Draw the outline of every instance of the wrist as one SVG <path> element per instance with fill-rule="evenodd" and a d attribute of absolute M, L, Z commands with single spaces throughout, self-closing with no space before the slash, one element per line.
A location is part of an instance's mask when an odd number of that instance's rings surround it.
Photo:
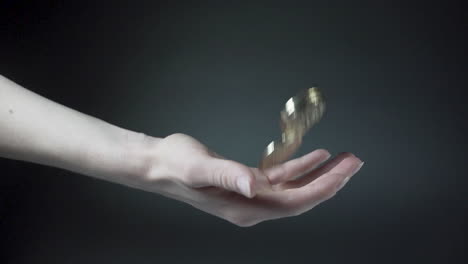
<path fill-rule="evenodd" d="M 124 130 L 120 144 L 121 152 L 121 158 L 120 162 L 122 166 L 120 171 L 116 176 L 116 180 L 123 184 L 139 188 L 146 185 L 149 177 L 148 176 L 155 163 L 154 153 L 158 143 L 162 139 L 145 135 L 145 134 L 127 130 Z"/>
<path fill-rule="evenodd" d="M 148 136 L 144 134 L 125 129 L 109 124 L 104 124 L 103 133 L 94 140 L 90 140 L 84 150 L 84 160 L 71 163 L 79 166 L 75 169 L 74 165 L 64 168 L 90 176 L 108 181 L 133 187 L 140 188 L 145 185 L 146 176 L 153 162 L 152 154 L 159 140 L 158 138 Z"/>

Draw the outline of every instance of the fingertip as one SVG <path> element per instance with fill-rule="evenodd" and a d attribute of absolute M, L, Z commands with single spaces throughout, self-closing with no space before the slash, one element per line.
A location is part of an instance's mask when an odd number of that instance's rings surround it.
<path fill-rule="evenodd" d="M 353 173 L 354 174 L 358 172 L 362 167 L 364 164 L 364 162 L 359 159 L 358 159 L 360 163 L 358 164 Z"/>
<path fill-rule="evenodd" d="M 288 172 L 284 164 L 279 164 L 268 169 L 265 173 L 267 180 L 270 185 L 275 185 L 283 182 L 289 178 Z M 285 163 L 292 162 L 290 161 L 289 161 Z"/>
<path fill-rule="evenodd" d="M 249 197 L 251 194 L 251 189 L 249 181 L 246 177 L 239 177 L 237 180 L 236 184 L 238 189 L 241 194 L 247 197 Z"/>
<path fill-rule="evenodd" d="M 244 168 L 245 169 L 240 177 L 238 178 L 236 183 L 239 190 L 241 194 L 248 198 L 252 198 L 256 195 L 255 184 L 255 176 L 251 170 L 247 168 L 248 169 Z"/>
<path fill-rule="evenodd" d="M 347 158 L 351 158 L 356 159 L 358 163 L 363 163 L 363 161 L 353 153 L 349 152 L 342 152 L 338 154 L 337 157 L 339 157 L 343 159 Z"/>
<path fill-rule="evenodd" d="M 329 151 L 323 148 L 321 148 L 314 151 L 314 152 L 318 153 L 321 156 L 326 157 L 327 160 L 331 155 Z"/>
<path fill-rule="evenodd" d="M 337 185 L 336 190 L 337 188 L 337 191 L 343 188 L 349 180 L 350 180 L 351 176 L 348 176 L 346 177 L 340 181 L 339 182 Z"/>
<path fill-rule="evenodd" d="M 240 194 L 248 198 L 253 198 L 256 194 L 255 182 L 254 181 L 252 178 L 253 177 L 239 177 L 236 183 Z"/>
<path fill-rule="evenodd" d="M 258 186 L 255 174 L 251 171 L 250 170 L 249 178 L 250 192 L 250 196 L 248 196 L 248 198 L 252 198 L 256 196 L 257 192 Z"/>

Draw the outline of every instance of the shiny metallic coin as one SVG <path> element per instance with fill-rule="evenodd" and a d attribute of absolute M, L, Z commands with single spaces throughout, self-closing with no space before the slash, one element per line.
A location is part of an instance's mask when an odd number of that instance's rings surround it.
<path fill-rule="evenodd" d="M 266 169 L 272 167 L 285 161 L 295 153 L 302 143 L 302 138 L 310 128 L 319 122 L 325 111 L 325 102 L 321 93 L 317 87 L 313 87 L 302 91 L 287 101 L 284 108 L 280 113 L 280 125 L 282 132 L 281 140 L 274 141 L 269 144 L 263 153 L 263 157 L 259 165 L 260 169 Z"/>

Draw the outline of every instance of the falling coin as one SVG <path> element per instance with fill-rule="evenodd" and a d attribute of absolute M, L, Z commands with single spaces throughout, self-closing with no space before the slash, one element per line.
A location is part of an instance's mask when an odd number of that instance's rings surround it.
<path fill-rule="evenodd" d="M 289 158 L 295 153 L 302 143 L 302 139 L 309 129 L 319 122 L 325 111 L 325 101 L 320 91 L 316 86 L 302 91 L 287 101 L 284 108 L 280 113 L 280 126 L 282 131 L 281 140 L 277 140 L 270 143 L 266 148 L 263 154 L 263 157 L 259 165 L 260 169 L 267 169 L 283 162 Z"/>

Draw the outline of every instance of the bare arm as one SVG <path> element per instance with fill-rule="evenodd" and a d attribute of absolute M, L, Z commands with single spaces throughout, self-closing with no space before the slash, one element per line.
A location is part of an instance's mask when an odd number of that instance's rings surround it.
<path fill-rule="evenodd" d="M 90 176 L 116 181 L 130 175 L 138 173 L 143 166 L 144 157 L 135 157 L 144 154 L 141 148 L 145 135 L 120 128 L 90 116 L 84 114 L 49 100 L 18 85 L 0 75 L 0 156 L 62 168 Z M 153 138 L 154 143 L 160 139 Z"/>
<path fill-rule="evenodd" d="M 199 209 L 227 220 L 239 226 L 250 226 L 265 220 L 297 215 L 305 212 L 333 196 L 362 166 L 362 161 L 350 153 L 342 153 L 318 167 L 330 157 L 328 151 L 320 149 L 298 158 L 264 171 L 219 156 L 192 137 L 182 134 L 173 134 L 161 139 L 123 129 L 53 102 L 18 85 L 0 75 L 0 156 L 3 157 L 53 166 L 156 193 L 185 202 Z"/>

